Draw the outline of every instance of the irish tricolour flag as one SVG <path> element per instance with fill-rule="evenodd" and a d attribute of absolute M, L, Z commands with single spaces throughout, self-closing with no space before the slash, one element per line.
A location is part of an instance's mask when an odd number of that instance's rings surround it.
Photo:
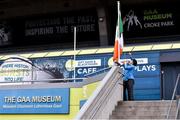
<path fill-rule="evenodd" d="M 119 1 L 118 4 L 118 19 L 116 27 L 115 42 L 114 46 L 114 50 L 113 61 L 116 62 L 120 62 L 120 56 L 122 55 L 124 43 L 123 36 L 123 25 L 121 17 L 120 6 Z"/>

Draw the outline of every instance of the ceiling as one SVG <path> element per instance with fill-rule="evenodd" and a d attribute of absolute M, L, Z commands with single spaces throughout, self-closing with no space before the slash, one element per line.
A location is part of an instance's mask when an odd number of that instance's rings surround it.
<path fill-rule="evenodd" d="M 0 9 L 4 8 L 8 8 L 21 6 L 25 6 L 31 4 L 41 3 L 50 2 L 57 2 L 57 0 L 0 0 Z M 133 3 L 131 4 L 136 3 L 136 4 L 138 3 L 153 2 L 164 1 L 162 2 L 168 1 L 170 0 L 122 0 L 119 2 L 128 3 Z M 90 1 L 100 1 L 101 3 L 105 2 L 110 3 L 116 3 L 116 0 L 87 0 Z M 62 2 L 67 2 L 72 1 L 74 2 L 75 1 L 79 2 L 79 0 L 58 0 Z M 171 0 L 171 2 L 174 1 L 178 1 L 176 0 Z"/>
<path fill-rule="evenodd" d="M 17 16 L 23 16 L 32 14 L 36 14 L 52 12 L 64 10 L 82 8 L 85 8 L 89 6 L 94 6 L 111 5 L 116 4 L 116 0 L 87 0 L 89 1 L 83 0 L 0 0 L 0 17 L 1 19 L 6 18 Z M 121 0 L 120 2 L 124 4 L 140 4 L 152 2 L 156 3 L 159 2 L 176 2 L 179 0 Z"/>

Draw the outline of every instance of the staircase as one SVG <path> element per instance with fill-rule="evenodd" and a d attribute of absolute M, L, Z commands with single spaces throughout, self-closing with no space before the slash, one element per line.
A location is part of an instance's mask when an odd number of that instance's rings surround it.
<path fill-rule="evenodd" d="M 170 101 L 166 100 L 164 101 L 127 101 L 119 102 L 117 106 L 116 105 L 114 112 L 113 110 L 111 117 L 110 115 L 110 119 L 166 119 L 166 115 L 170 104 Z M 174 119 L 175 117 L 175 113 L 177 104 L 176 101 L 173 101 L 172 106 L 170 113 L 169 119 Z"/>

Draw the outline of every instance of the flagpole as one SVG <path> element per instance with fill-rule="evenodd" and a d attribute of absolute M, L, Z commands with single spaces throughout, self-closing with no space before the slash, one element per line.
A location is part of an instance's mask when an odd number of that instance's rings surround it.
<path fill-rule="evenodd" d="M 122 35 L 123 31 L 123 26 L 121 18 L 120 3 L 120 1 L 117 1 L 117 13 L 118 15 L 117 16 L 118 20 L 117 18 L 116 30 L 115 39 L 114 50 L 113 59 L 116 64 L 116 62 L 120 63 L 120 58 L 122 54 L 124 44 L 123 37 L 123 33 Z"/>
<path fill-rule="evenodd" d="M 118 24 L 117 22 L 118 28 L 117 28 L 119 31 L 120 21 L 119 23 L 120 19 L 120 16 L 118 15 L 122 15 L 120 13 L 120 1 L 117 1 L 117 5 L 118 17 Z M 120 62 L 120 49 L 118 44 L 118 62 Z M 118 31 L 118 34 L 117 32 L 119 38 L 120 34 Z"/>
<path fill-rule="evenodd" d="M 76 27 L 74 27 L 74 65 L 73 63 L 74 67 L 74 81 L 75 83 L 76 73 L 75 69 L 76 67 Z"/>

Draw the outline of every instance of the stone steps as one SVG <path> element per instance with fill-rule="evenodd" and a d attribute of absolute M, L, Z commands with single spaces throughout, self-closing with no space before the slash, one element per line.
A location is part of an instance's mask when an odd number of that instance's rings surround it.
<path fill-rule="evenodd" d="M 160 101 L 129 101 L 119 102 L 115 109 L 110 117 L 110 119 L 166 119 L 166 115 L 168 111 L 168 109 L 170 105 L 170 101 L 162 101 L 158 100 Z M 176 105 L 176 101 L 173 101 L 172 106 L 170 113 L 170 119 L 174 119 L 175 117 Z"/>

